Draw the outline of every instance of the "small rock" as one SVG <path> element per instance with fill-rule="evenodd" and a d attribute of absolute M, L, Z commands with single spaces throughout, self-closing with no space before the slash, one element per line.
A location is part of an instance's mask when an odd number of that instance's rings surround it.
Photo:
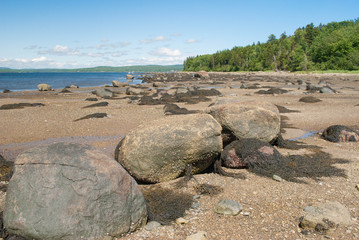
<path fill-rule="evenodd" d="M 200 203 L 196 202 L 193 202 L 191 206 L 191 208 L 196 209 L 200 207 Z"/>
<path fill-rule="evenodd" d="M 238 214 L 242 211 L 242 205 L 237 202 L 232 200 L 226 199 L 221 199 L 217 204 L 214 209 L 215 212 L 219 214 L 230 215 L 234 216 Z"/>
<path fill-rule="evenodd" d="M 359 184 L 356 184 L 355 188 L 358 190 L 359 190 Z"/>
<path fill-rule="evenodd" d="M 161 226 L 161 224 L 159 222 L 155 221 L 151 221 L 147 223 L 145 227 L 145 230 L 150 231 L 154 230 Z"/>
<path fill-rule="evenodd" d="M 244 212 L 243 215 L 246 216 L 250 216 L 250 213 L 248 212 Z"/>
<path fill-rule="evenodd" d="M 331 230 L 335 229 L 339 225 L 348 225 L 352 224 L 350 213 L 346 207 L 337 202 L 329 202 L 320 205 L 316 207 L 306 207 L 306 215 L 301 219 L 300 226 L 305 229 L 310 230 L 314 230 L 321 233 L 326 233 Z"/>
<path fill-rule="evenodd" d="M 176 219 L 176 223 L 179 225 L 184 224 L 186 224 L 190 221 L 186 219 L 185 219 L 181 217 Z"/>
<path fill-rule="evenodd" d="M 195 234 L 191 235 L 186 238 L 186 240 L 207 240 L 207 233 L 204 231 L 200 231 Z"/>
<path fill-rule="evenodd" d="M 283 180 L 280 176 L 276 175 L 274 175 L 273 174 L 272 179 L 279 182 L 282 182 Z"/>

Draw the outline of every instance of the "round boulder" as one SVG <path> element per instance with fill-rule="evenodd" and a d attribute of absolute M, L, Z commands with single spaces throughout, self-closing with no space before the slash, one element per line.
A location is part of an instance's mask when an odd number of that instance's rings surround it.
<path fill-rule="evenodd" d="M 147 215 L 145 200 L 136 182 L 117 162 L 92 146 L 73 143 L 58 143 L 50 145 L 37 147 L 29 150 L 18 156 L 15 162 L 15 172 L 8 185 L 4 215 L 4 224 L 9 233 L 17 234 L 28 239 L 51 239 L 55 240 L 84 239 L 97 239 L 108 236 L 117 236 L 134 230 L 145 223 Z"/>
<path fill-rule="evenodd" d="M 214 104 L 207 109 L 207 113 L 213 116 L 221 125 L 223 129 L 223 134 L 230 135 L 230 137 L 227 136 L 223 139 L 231 139 L 254 138 L 266 142 L 270 142 L 276 138 L 280 132 L 280 115 L 276 106 L 270 103 L 259 101 L 249 101 L 245 102 L 237 102 L 221 104 Z"/>
<path fill-rule="evenodd" d="M 257 139 L 242 139 L 234 141 L 225 147 L 221 155 L 221 159 L 223 166 L 231 168 L 253 168 L 259 166 L 266 166 L 278 163 L 282 158 L 281 154 L 272 146 L 269 144 L 261 141 Z"/>
<path fill-rule="evenodd" d="M 115 95 L 114 94 L 111 90 L 104 88 L 100 88 L 93 92 L 96 96 L 107 99 L 111 98 Z"/>
<path fill-rule="evenodd" d="M 170 116 L 141 125 L 132 131 L 121 141 L 116 149 L 115 157 L 130 174 L 138 180 L 145 182 L 154 183 L 168 181 L 177 178 L 186 171 L 190 170 L 194 173 L 201 172 L 211 165 L 222 150 L 221 127 L 214 118 L 207 114 L 193 114 L 191 115 L 180 115 Z"/>
<path fill-rule="evenodd" d="M 322 134 L 322 137 L 327 140 L 333 142 L 358 142 L 359 140 L 359 132 L 356 131 L 351 129 L 348 127 L 340 125 L 333 125 L 324 130 Z"/>
<path fill-rule="evenodd" d="M 39 91 L 51 91 L 52 89 L 50 85 L 48 84 L 38 84 L 37 88 L 38 88 Z"/>

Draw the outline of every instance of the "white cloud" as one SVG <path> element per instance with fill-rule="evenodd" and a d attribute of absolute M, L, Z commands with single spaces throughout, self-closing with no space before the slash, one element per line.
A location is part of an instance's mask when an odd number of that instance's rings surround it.
<path fill-rule="evenodd" d="M 198 42 L 198 40 L 194 39 L 189 39 L 185 42 L 189 44 Z"/>
<path fill-rule="evenodd" d="M 38 54 L 45 55 L 56 55 L 63 56 L 67 55 L 78 56 L 84 55 L 76 49 L 72 49 L 67 46 L 58 45 L 54 45 L 56 46 L 51 49 L 50 49 L 38 51 Z"/>
<path fill-rule="evenodd" d="M 140 40 L 141 43 L 150 43 L 162 41 L 166 41 L 170 40 L 168 39 L 163 36 L 158 36 L 154 38 Z"/>
<path fill-rule="evenodd" d="M 121 42 L 120 43 L 121 47 L 125 47 L 131 44 L 131 42 L 125 41 Z"/>
<path fill-rule="evenodd" d="M 151 55 L 162 56 L 172 56 L 172 57 L 176 56 L 180 56 L 181 54 L 180 50 L 176 49 L 172 49 L 164 47 L 163 48 L 159 48 L 154 51 L 151 51 L 150 53 Z"/>
<path fill-rule="evenodd" d="M 35 62 L 41 62 L 48 61 L 48 59 L 46 57 L 42 56 L 38 58 L 34 58 L 30 61 Z"/>
<path fill-rule="evenodd" d="M 69 52 L 69 48 L 66 46 L 57 45 L 53 48 L 53 52 L 63 53 L 68 52 Z"/>

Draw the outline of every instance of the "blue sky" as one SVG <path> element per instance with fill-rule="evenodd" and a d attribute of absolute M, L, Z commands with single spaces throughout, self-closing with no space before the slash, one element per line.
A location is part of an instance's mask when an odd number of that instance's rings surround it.
<path fill-rule="evenodd" d="M 270 34 L 278 36 L 284 32 L 291 36 L 296 29 L 310 23 L 317 25 L 335 21 L 351 20 L 359 17 L 359 0 L 267 0 L 252 0 L 248 1 L 236 0 L 182 0 L 178 1 L 164 0 L 26 0 L 0 0 L 0 67 L 21 68 L 71 68 L 101 66 L 118 66 L 159 64 L 163 65 L 182 64 L 185 57 L 213 53 L 219 50 L 230 49 L 236 46 L 244 46 L 258 41 L 265 42 Z"/>

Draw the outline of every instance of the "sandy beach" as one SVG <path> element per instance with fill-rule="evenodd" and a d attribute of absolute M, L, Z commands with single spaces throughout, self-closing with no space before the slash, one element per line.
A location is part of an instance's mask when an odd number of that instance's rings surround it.
<path fill-rule="evenodd" d="M 247 176 L 246 180 L 235 179 L 210 172 L 196 175 L 188 182 L 178 189 L 181 179 L 155 185 L 141 185 L 144 194 L 154 218 L 163 225 L 152 231 L 141 229 L 120 239 L 184 239 L 188 236 L 199 231 L 205 231 L 209 239 L 359 239 L 359 192 L 355 187 L 359 182 L 359 146 L 358 142 L 338 143 L 329 142 L 321 138 L 320 133 L 326 128 L 332 125 L 345 125 L 355 129 L 359 129 L 359 75 L 337 74 L 250 73 L 215 73 L 206 78 L 195 78 L 191 81 L 171 79 L 169 75 L 162 88 L 181 86 L 195 86 L 220 90 L 221 96 L 207 97 L 211 100 L 193 104 L 181 103 L 176 104 L 189 110 L 203 111 L 211 103 L 221 98 L 233 98 L 241 101 L 254 100 L 266 101 L 283 107 L 291 111 L 281 113 L 284 140 L 297 140 L 297 149 L 277 148 L 283 156 L 295 155 L 298 162 L 293 164 L 293 172 L 282 172 L 278 168 L 278 175 L 286 179 L 281 182 L 275 181 L 270 177 L 247 170 L 228 170 L 234 172 L 244 172 Z M 0 107 L 7 104 L 24 103 L 39 103 L 44 105 L 26 107 L 19 109 L 0 109 L 0 154 L 9 161 L 14 161 L 17 155 L 27 149 L 44 144 L 63 141 L 86 143 L 97 147 L 113 158 L 115 146 L 130 131 L 142 123 L 166 117 L 162 105 L 139 105 L 137 100 L 126 94 L 126 87 L 105 87 L 115 93 L 115 97 L 108 99 L 101 99 L 90 92 L 98 88 L 70 88 L 68 93 L 61 93 L 62 88 L 47 92 L 31 91 L 0 93 Z M 354 223 L 351 227 L 340 228 L 328 235 L 302 231 L 298 225 L 305 206 L 336 200 L 349 209 Z M 221 198 L 229 198 L 242 204 L 244 213 L 234 217 L 222 216 L 214 213 L 213 207 Z M 315 84 L 325 82 L 337 93 L 309 93 L 298 80 Z M 212 194 L 199 194 L 198 188 L 201 183 L 219 187 L 221 191 Z M 261 94 L 255 93 L 270 87 L 282 88 L 288 93 Z M 314 103 L 299 102 L 299 99 L 306 96 L 312 96 L 322 101 Z M 107 117 L 76 120 L 93 113 L 106 113 Z M 174 223 L 180 216 L 190 221 L 181 225 Z M 108 102 L 108 106 L 85 107 L 98 102 Z M 244 82 L 247 86 L 257 86 L 256 89 L 240 88 Z M 145 83 L 141 85 L 155 89 L 152 83 Z M 85 98 L 98 98 L 96 102 L 86 101 Z M 193 203 L 198 203 L 198 207 L 192 208 Z M 198 194 L 198 198 L 192 198 Z"/>

